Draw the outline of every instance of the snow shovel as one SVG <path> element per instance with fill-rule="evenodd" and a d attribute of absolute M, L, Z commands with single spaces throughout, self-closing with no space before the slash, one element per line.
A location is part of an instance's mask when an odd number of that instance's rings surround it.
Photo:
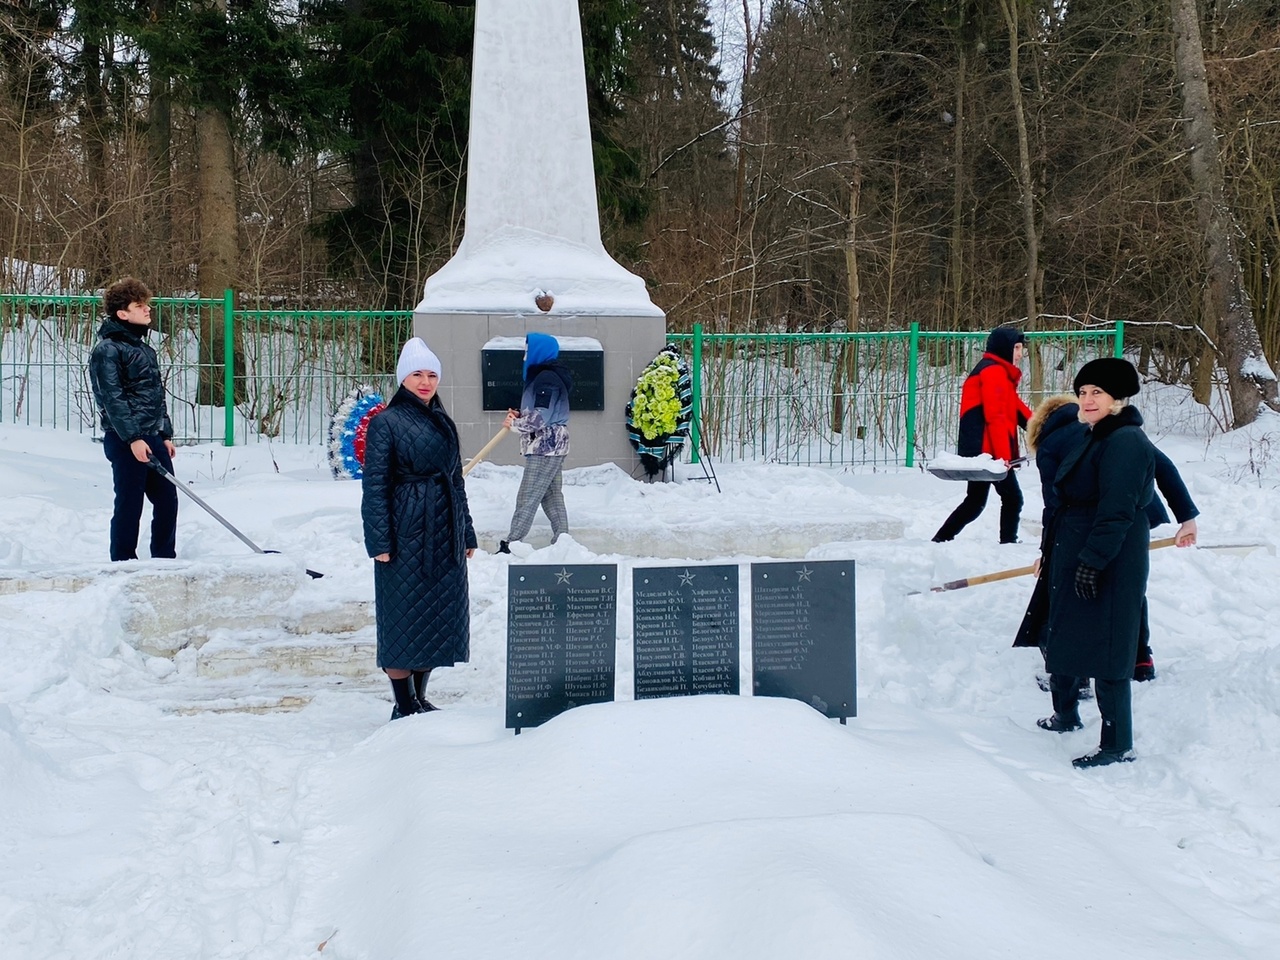
<path fill-rule="evenodd" d="M 258 554 L 278 554 L 279 551 L 262 549 L 254 543 L 196 494 L 178 481 L 153 455 L 149 455 L 148 464 L 178 489 L 189 497 L 221 524 L 225 528 Z M 306 568 L 305 573 L 313 579 L 322 578 L 323 574 Z"/>
<path fill-rule="evenodd" d="M 976 585 L 1029 575 L 1034 572 L 1034 565 L 1029 565 L 953 581 L 929 588 L 933 592 L 941 592 L 961 589 Z M 1177 539 L 1173 537 L 1169 537 L 1151 541 L 1149 549 L 1154 550 L 1175 545 Z M 921 592 L 913 591 L 911 595 Z"/>
<path fill-rule="evenodd" d="M 953 455 L 937 457 L 926 468 L 930 474 L 944 480 L 972 482 L 998 482 L 1006 477 L 1008 469 L 1016 468 L 1028 462 L 1028 457 L 1015 458 L 1005 467 L 1003 462 L 984 457 L 961 457 Z"/>
<path fill-rule="evenodd" d="M 493 450 L 506 434 L 512 432 L 509 427 L 504 426 L 463 468 L 462 472 L 464 477 Z"/>

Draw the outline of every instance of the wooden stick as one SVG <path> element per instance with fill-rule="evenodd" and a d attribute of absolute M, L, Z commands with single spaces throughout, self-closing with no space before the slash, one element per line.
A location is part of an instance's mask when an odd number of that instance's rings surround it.
<path fill-rule="evenodd" d="M 1035 564 L 948 582 L 940 586 L 931 587 L 931 592 L 941 592 L 961 589 L 976 585 L 1033 574 Z M 1149 549 L 1154 550 L 1175 545 L 1177 538 L 1169 537 L 1152 541 Z"/>
<path fill-rule="evenodd" d="M 503 426 L 499 431 L 463 468 L 462 473 L 465 476 L 492 451 L 505 435 L 511 432 L 510 428 Z"/>

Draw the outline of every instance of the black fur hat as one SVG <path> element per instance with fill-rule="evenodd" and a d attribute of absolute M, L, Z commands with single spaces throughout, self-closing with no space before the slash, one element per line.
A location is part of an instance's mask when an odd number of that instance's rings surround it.
<path fill-rule="evenodd" d="M 1076 375 L 1073 382 L 1073 390 L 1078 396 L 1081 386 L 1090 385 L 1098 387 L 1114 398 L 1122 399 L 1134 396 L 1140 391 L 1140 382 L 1136 369 L 1129 361 L 1114 357 L 1104 357 L 1087 362 Z"/>
<path fill-rule="evenodd" d="M 1022 331 L 1012 326 L 1005 325 L 994 328 L 989 335 L 985 351 L 1012 363 L 1014 346 L 1019 343 L 1025 343 L 1025 336 Z"/>

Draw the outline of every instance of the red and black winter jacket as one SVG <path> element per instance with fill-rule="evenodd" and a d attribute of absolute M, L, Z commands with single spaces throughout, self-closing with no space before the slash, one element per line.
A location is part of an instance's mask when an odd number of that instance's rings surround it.
<path fill-rule="evenodd" d="M 1022 373 L 1015 365 L 992 353 L 985 353 L 962 386 L 958 446 L 957 451 L 960 456 L 975 456 L 985 452 L 995 458 L 1010 461 L 1018 457 L 1017 428 L 1026 424 L 1033 412 L 1018 396 L 1016 390 Z"/>

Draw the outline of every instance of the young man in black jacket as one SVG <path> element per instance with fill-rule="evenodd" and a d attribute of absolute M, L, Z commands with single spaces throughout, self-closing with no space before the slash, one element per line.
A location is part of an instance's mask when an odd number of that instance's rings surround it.
<path fill-rule="evenodd" d="M 89 360 L 90 381 L 101 419 L 104 451 L 112 466 L 115 497 L 110 532 L 110 556 L 112 561 L 135 559 L 144 497 L 152 502 L 150 555 L 154 558 L 174 558 L 178 496 L 173 486 L 147 464 L 151 456 L 172 473 L 173 433 L 156 353 L 145 340 L 151 323 L 150 290 L 135 278 L 125 278 L 109 286 L 104 293 L 105 318 Z"/>

